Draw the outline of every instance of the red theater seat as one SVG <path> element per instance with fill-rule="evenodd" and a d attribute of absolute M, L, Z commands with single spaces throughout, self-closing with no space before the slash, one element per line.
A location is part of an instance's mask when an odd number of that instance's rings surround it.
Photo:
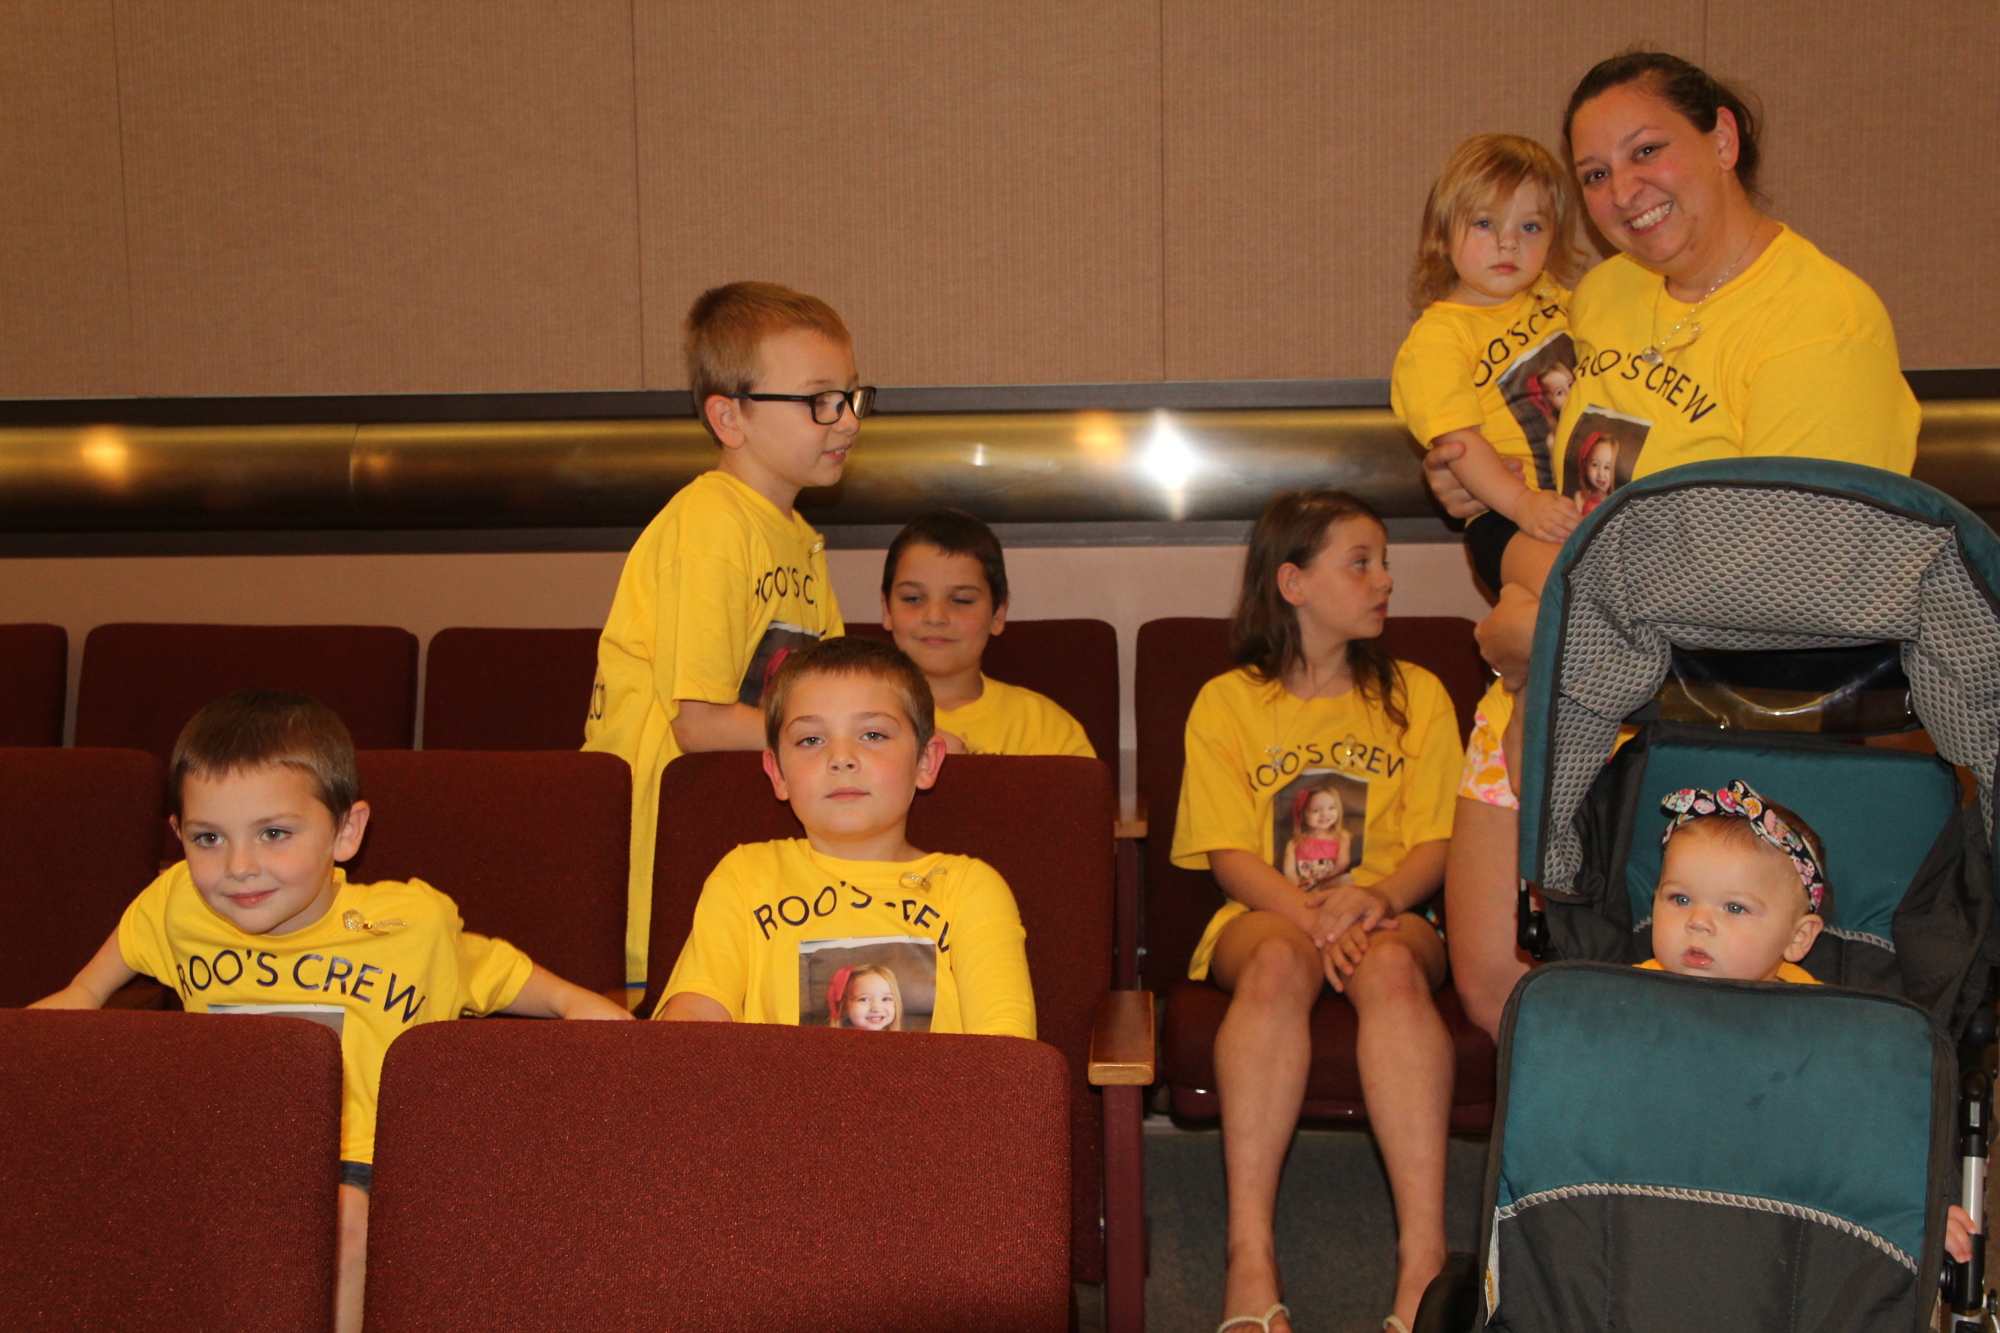
<path fill-rule="evenodd" d="M 324 1333 L 332 1322 L 342 1071 L 339 1037 L 321 1025 L 289 1018 L 117 1012 L 0 1011 L 0 1140 L 7 1144 L 6 1206 L 0 1209 L 0 1328 L 172 1333 L 193 1329 L 256 1329 L 282 1333 Z"/>
<path fill-rule="evenodd" d="M 361 792 L 372 811 L 362 850 L 346 867 L 355 881 L 420 878 L 453 897 L 469 930 L 508 939 L 557 975 L 592 990 L 618 992 L 624 983 L 624 927 L 628 896 L 630 778 L 628 765 L 615 755 L 574 751 L 502 753 L 427 750 L 363 752 L 360 756 Z"/>
<path fill-rule="evenodd" d="M 1137 1152 L 1139 1104 L 1134 1087 L 1094 1090 L 1089 1081 L 1093 1026 L 1111 985 L 1114 793 L 1106 767 L 1092 760 L 1057 757 L 954 756 L 945 764 L 935 788 L 917 795 L 907 835 L 916 847 L 977 856 L 997 868 L 1014 892 L 1024 922 L 1040 1039 L 1061 1051 L 1071 1071 L 1072 1266 L 1078 1282 L 1106 1281 L 1106 1243 L 1138 1245 L 1137 1161 L 1123 1157 L 1112 1163 L 1114 1204 L 1107 1219 L 1102 1204 L 1107 1169 L 1101 1145 L 1108 1140 Z M 789 806 L 776 800 L 756 754 L 684 755 L 663 773 L 649 957 L 649 988 L 639 1013 L 652 1013 L 687 936 L 702 883 L 724 854 L 739 843 L 803 836 Z M 1126 1295 L 1106 1299 L 1130 1309 Z"/>
<path fill-rule="evenodd" d="M 581 745 L 596 670 L 598 629 L 447 628 L 435 634 L 428 645 L 422 742 L 427 750 L 572 750 Z"/>
<path fill-rule="evenodd" d="M 77 710 L 76 745 L 142 748 L 167 759 L 184 723 L 201 707 L 236 690 L 270 688 L 296 691 L 320 700 L 341 716 L 359 749 L 408 749 L 414 739 L 417 639 L 405 629 L 381 626 L 233 626 L 178 624 L 106 624 L 92 630 L 85 641 Z"/>
<path fill-rule="evenodd" d="M 0 748 L 0 914 L 9 924 L 0 934 L 0 1007 L 18 1008 L 64 987 L 111 935 L 128 903 L 156 876 L 164 821 L 164 765 L 153 754 L 121 749 Z"/>
<path fill-rule="evenodd" d="M 1057 702 L 1081 724 L 1098 756 L 1111 767 L 1115 789 L 1120 767 L 1119 679 L 1116 631 L 1108 622 L 1090 619 L 1010 620 L 1002 634 L 990 640 L 981 665 L 986 676 L 1042 693 Z M 847 622 L 846 632 L 889 641 L 892 636 L 876 622 Z"/>
<path fill-rule="evenodd" d="M 0 625 L 0 746 L 61 746 L 67 684 L 67 632 L 62 626 L 41 624 Z"/>
<path fill-rule="evenodd" d="M 1169 992 L 1161 1043 L 1161 1077 L 1170 1087 L 1177 1115 L 1209 1119 L 1220 1114 L 1213 1068 L 1213 1038 L 1227 1007 L 1227 995 L 1209 983 L 1186 980 L 1188 960 L 1223 896 L 1210 873 L 1173 867 L 1170 856 L 1184 760 L 1185 722 L 1203 683 L 1231 668 L 1226 619 L 1176 618 L 1149 622 L 1139 629 L 1135 685 L 1139 791 L 1149 810 L 1145 863 L 1147 982 Z M 1396 657 L 1423 665 L 1439 676 L 1452 697 L 1464 736 L 1485 684 L 1470 622 L 1460 617 L 1391 617 L 1382 638 Z M 1354 1056 L 1355 1016 L 1345 1000 L 1325 992 L 1311 1017 L 1314 1047 L 1303 1114 L 1310 1119 L 1348 1121 L 1365 1119 Z M 1484 1129 L 1490 1124 L 1494 1094 L 1494 1050 L 1490 1040 L 1467 1020 L 1449 985 L 1437 999 L 1458 1053 L 1452 1126 L 1457 1129 Z"/>
<path fill-rule="evenodd" d="M 385 1060 L 369 1238 L 368 1327 L 372 1333 L 483 1333 L 500 1327 L 572 1333 L 617 1329 L 825 1330 L 830 1333 L 909 1329 L 1062 1333 L 1068 1323 L 1068 1092 L 1062 1058 L 1046 1046 L 1006 1037 L 920 1036 L 892 1039 L 854 1032 L 716 1023 L 431 1023 L 397 1040 Z"/>

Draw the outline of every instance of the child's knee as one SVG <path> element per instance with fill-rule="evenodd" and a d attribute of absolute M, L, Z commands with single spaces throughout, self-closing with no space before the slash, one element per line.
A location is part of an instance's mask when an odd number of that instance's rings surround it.
<path fill-rule="evenodd" d="M 1378 1001 L 1430 1005 L 1433 987 L 1425 960 L 1410 943 L 1398 937 L 1396 932 L 1383 932 L 1373 939 L 1352 980 L 1351 987 Z"/>
<path fill-rule="evenodd" d="M 1262 938 L 1253 945 L 1245 961 L 1235 991 L 1237 996 L 1262 1002 L 1284 1000 L 1296 1001 L 1302 993 L 1308 1001 L 1317 993 L 1322 976 L 1317 953 L 1302 935 L 1295 939 L 1273 933 Z"/>

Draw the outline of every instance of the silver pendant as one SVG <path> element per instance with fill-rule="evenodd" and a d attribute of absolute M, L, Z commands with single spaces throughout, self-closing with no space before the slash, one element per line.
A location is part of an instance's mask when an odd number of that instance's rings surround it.
<path fill-rule="evenodd" d="M 1640 352 L 1637 356 L 1637 360 L 1649 366 L 1659 366 L 1663 360 L 1663 356 L 1657 347 L 1649 346 Z"/>

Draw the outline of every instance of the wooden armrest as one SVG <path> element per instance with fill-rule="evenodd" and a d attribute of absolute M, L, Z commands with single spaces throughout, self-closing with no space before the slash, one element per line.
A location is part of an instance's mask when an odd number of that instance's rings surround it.
<path fill-rule="evenodd" d="M 1143 797 L 1135 796 L 1129 804 L 1122 803 L 1114 823 L 1114 837 L 1121 839 L 1136 839 L 1147 837 L 1148 807 Z"/>
<path fill-rule="evenodd" d="M 1155 1078 L 1154 995 L 1148 990 L 1115 990 L 1104 993 L 1095 1012 L 1087 1075 L 1091 1085 L 1149 1086 Z"/>

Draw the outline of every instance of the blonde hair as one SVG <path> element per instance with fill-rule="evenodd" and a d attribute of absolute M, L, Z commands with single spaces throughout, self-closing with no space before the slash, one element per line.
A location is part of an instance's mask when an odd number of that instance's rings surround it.
<path fill-rule="evenodd" d="M 807 329 L 851 348 L 852 338 L 838 313 L 824 301 L 776 283 L 738 282 L 704 291 L 691 306 L 684 325 L 684 351 L 695 413 L 710 432 L 705 405 L 712 396 L 737 397 L 753 392 L 761 370 L 760 349 L 766 339 L 796 329 Z"/>
<path fill-rule="evenodd" d="M 1584 256 L 1576 242 L 1579 213 L 1575 186 L 1570 174 L 1548 149 L 1532 139 L 1510 134 L 1483 134 L 1467 140 L 1450 155 L 1428 194 L 1420 227 L 1419 242 L 1409 281 L 1409 297 L 1414 313 L 1449 295 L 1460 281 L 1450 255 L 1455 238 L 1476 212 L 1509 196 L 1525 182 L 1542 188 L 1552 213 L 1551 245 L 1545 270 L 1565 287 L 1573 286 L 1583 268 Z"/>
<path fill-rule="evenodd" d="M 895 1009 L 894 1019 L 886 1031 L 903 1031 L 903 1002 L 897 977 L 891 968 L 883 964 L 868 964 L 854 967 L 847 976 L 841 999 L 837 1005 L 830 1005 L 828 1027 L 841 1028 L 846 1024 L 846 1011 L 856 983 L 867 976 L 878 976 L 886 980 Z"/>

